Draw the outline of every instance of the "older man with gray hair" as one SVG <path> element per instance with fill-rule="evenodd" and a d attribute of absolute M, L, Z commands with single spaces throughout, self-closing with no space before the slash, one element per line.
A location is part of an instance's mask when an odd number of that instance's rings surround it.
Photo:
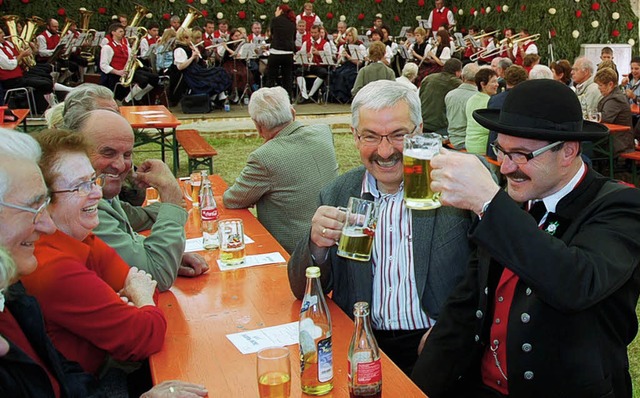
<path fill-rule="evenodd" d="M 289 102 L 287 92 L 281 87 L 261 88 L 252 95 L 248 108 L 248 112 L 256 127 L 258 133 L 266 142 L 249 155 L 247 163 L 234 183 L 224 194 L 223 199 L 226 208 L 245 208 L 256 205 L 259 220 L 288 252 L 292 252 L 296 245 L 308 230 L 320 189 L 337 177 L 338 168 L 330 126 L 320 124 L 307 126 L 295 120 L 295 111 Z"/>
<path fill-rule="evenodd" d="M 602 95 L 599 90 L 597 83 L 594 82 L 595 72 L 595 67 L 592 61 L 582 55 L 576 59 L 572 67 L 571 76 L 573 82 L 573 86 L 580 102 L 584 112 L 597 109 L 598 102 L 602 99 Z"/>
<path fill-rule="evenodd" d="M 466 106 L 468 99 L 478 92 L 475 82 L 475 76 L 479 68 L 478 63 L 468 63 L 462 69 L 461 77 L 463 82 L 461 85 L 447 93 L 445 97 L 445 106 L 448 123 L 448 131 L 450 142 L 456 149 L 465 149 L 467 119 L 466 114 Z"/>
<path fill-rule="evenodd" d="M 311 221 L 311 226 L 299 243 L 288 264 L 289 282 L 294 295 L 299 298 L 303 296 L 306 282 L 305 269 L 314 264 L 321 268 L 323 288 L 325 292 L 333 291 L 333 301 L 347 314 L 351 314 L 356 301 L 370 302 L 373 332 L 381 347 L 403 371 L 409 374 L 417 357 L 417 348 L 421 339 L 437 320 L 442 305 L 463 274 L 470 250 L 466 235 L 470 222 L 469 213 L 449 207 L 443 207 L 433 211 L 412 210 L 406 207 L 403 198 L 403 140 L 406 135 L 423 131 L 420 98 L 411 88 L 394 81 L 382 80 L 370 83 L 357 93 L 352 103 L 352 130 L 356 148 L 359 152 L 363 165 L 343 174 L 321 191 L 318 207 Z M 340 238 L 345 215 L 338 207 L 346 207 L 350 197 L 364 198 L 376 202 L 380 209 L 370 261 L 351 260 L 337 256 L 337 242 Z"/>

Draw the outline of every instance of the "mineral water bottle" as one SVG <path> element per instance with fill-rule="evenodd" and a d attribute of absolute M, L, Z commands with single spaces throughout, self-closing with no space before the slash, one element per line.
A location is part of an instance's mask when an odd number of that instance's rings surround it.
<path fill-rule="evenodd" d="M 207 177 L 203 174 L 201 194 L 201 206 L 201 225 L 203 236 L 203 245 L 206 250 L 219 248 L 218 231 L 218 219 L 219 217 L 217 205 L 212 190 L 211 183 Z"/>
<path fill-rule="evenodd" d="M 320 283 L 320 271 L 318 267 L 313 266 L 306 269 L 307 282 L 302 304 L 299 325 L 299 343 L 301 366 L 301 388 L 303 393 L 314 395 L 323 395 L 329 393 L 333 387 L 333 374 L 332 333 L 331 318 Z"/>
<path fill-rule="evenodd" d="M 353 311 L 355 323 L 355 330 L 349 347 L 348 356 L 349 369 L 348 382 L 350 398 L 380 398 L 382 390 L 382 372 L 379 347 L 371 330 L 369 304 L 366 302 L 355 302 Z"/>
<path fill-rule="evenodd" d="M 226 100 L 225 98 L 224 105 L 224 111 L 226 112 L 230 112 L 230 102 L 228 98 Z"/>
<path fill-rule="evenodd" d="M 584 121 L 588 119 L 588 113 L 589 111 L 587 101 L 585 96 L 583 96 L 581 100 L 581 105 L 583 117 Z"/>

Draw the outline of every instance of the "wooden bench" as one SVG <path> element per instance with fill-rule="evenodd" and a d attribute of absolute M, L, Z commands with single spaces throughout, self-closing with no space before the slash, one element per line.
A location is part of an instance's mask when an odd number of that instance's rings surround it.
<path fill-rule="evenodd" d="M 632 180 L 634 185 L 638 187 L 637 174 L 637 164 L 640 160 L 640 151 L 637 151 L 633 152 L 629 152 L 620 154 L 619 157 L 624 159 L 628 159 L 632 161 Z"/>
<path fill-rule="evenodd" d="M 197 130 L 189 129 L 176 131 L 176 138 L 178 142 L 184 149 L 188 156 L 188 170 L 189 174 L 200 166 L 207 166 L 210 174 L 213 174 L 213 156 L 217 156 L 217 151 L 199 134 Z"/>

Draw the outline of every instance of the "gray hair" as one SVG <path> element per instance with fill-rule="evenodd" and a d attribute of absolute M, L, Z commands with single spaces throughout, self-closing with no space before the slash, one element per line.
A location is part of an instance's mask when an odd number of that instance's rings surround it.
<path fill-rule="evenodd" d="M 529 73 L 529 80 L 544 79 L 553 79 L 553 73 L 550 68 L 544 65 L 538 64 L 534 66 L 533 66 Z"/>
<path fill-rule="evenodd" d="M 262 88 L 254 92 L 251 97 L 248 107 L 248 111 L 251 118 L 256 124 L 268 130 L 272 130 L 277 127 L 285 125 L 293 121 L 293 115 L 288 94 L 284 88 L 278 86 L 269 88 Z"/>
<path fill-rule="evenodd" d="M 475 76 L 479 69 L 479 67 L 477 63 L 473 62 L 474 63 L 469 63 L 467 64 L 462 68 L 461 77 L 464 82 L 474 82 L 475 85 Z"/>
<path fill-rule="evenodd" d="M 70 124 L 77 120 L 87 113 L 93 110 L 104 107 L 97 103 L 101 100 L 109 100 L 113 101 L 113 92 L 106 87 L 100 85 L 89 83 L 85 83 L 70 91 L 65 98 L 64 103 L 63 118 L 63 127 L 71 129 Z"/>
<path fill-rule="evenodd" d="M 417 77 L 418 73 L 418 67 L 417 63 L 409 62 L 404 65 L 404 66 L 402 70 L 402 76 L 403 76 L 412 81 Z"/>
<path fill-rule="evenodd" d="M 513 65 L 513 61 L 509 58 L 508 57 L 504 57 L 503 59 L 502 57 L 498 63 L 498 67 L 500 67 L 503 71 L 505 70 L 512 65 Z"/>
<path fill-rule="evenodd" d="M 585 56 L 581 56 L 577 58 L 576 58 L 574 62 L 574 67 L 576 67 L 582 70 L 587 71 L 592 75 L 595 71 L 595 67 L 592 61 L 586 57 Z"/>
<path fill-rule="evenodd" d="M 29 161 L 35 164 L 40 160 L 41 154 L 41 149 L 36 140 L 27 134 L 8 129 L 0 128 L 0 157 L 7 162 L 11 160 L 6 158 L 19 159 Z M 0 200 L 4 200 L 4 196 L 8 189 L 11 181 L 11 176 L 6 172 L 5 168 L 0 166 Z"/>
<path fill-rule="evenodd" d="M 4 247 L 0 247 L 0 290 L 7 288 L 11 284 L 15 277 L 17 273 L 17 269 L 15 263 L 10 255 Z"/>
<path fill-rule="evenodd" d="M 180 17 L 177 15 L 173 15 L 172 17 L 171 15 L 170 22 L 180 22 Z"/>
<path fill-rule="evenodd" d="M 357 130 L 359 126 L 360 109 L 364 108 L 377 111 L 393 107 L 401 101 L 406 102 L 409 108 L 410 119 L 418 128 L 422 123 L 421 103 L 417 92 L 407 85 L 388 80 L 379 80 L 367 84 L 357 93 L 352 102 L 351 110 L 352 114 L 352 127 Z"/>

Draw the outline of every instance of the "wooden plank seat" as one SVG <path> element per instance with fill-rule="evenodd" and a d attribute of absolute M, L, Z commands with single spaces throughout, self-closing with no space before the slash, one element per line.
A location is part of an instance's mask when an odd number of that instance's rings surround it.
<path fill-rule="evenodd" d="M 637 176 L 637 162 L 640 162 L 640 151 L 636 151 L 632 152 L 629 152 L 620 154 L 619 157 L 624 159 L 628 159 L 632 161 L 631 163 L 632 169 L 632 180 L 634 185 L 638 187 Z"/>
<path fill-rule="evenodd" d="M 200 166 L 207 166 L 210 174 L 213 174 L 213 156 L 217 156 L 217 151 L 201 136 L 197 130 L 192 129 L 176 130 L 176 138 L 178 142 L 184 149 L 188 156 L 188 170 L 189 174 Z"/>

